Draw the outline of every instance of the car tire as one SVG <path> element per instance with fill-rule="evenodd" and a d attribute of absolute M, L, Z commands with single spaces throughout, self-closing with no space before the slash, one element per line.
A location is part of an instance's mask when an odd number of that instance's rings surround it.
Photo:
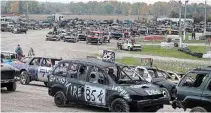
<path fill-rule="evenodd" d="M 8 83 L 7 86 L 7 90 L 10 91 L 15 91 L 17 86 L 16 82 L 10 82 L 12 83 Z"/>
<path fill-rule="evenodd" d="M 20 79 L 20 83 L 24 85 L 28 85 L 30 82 L 29 76 L 27 72 L 26 71 L 22 71 L 24 72 L 21 72 Z"/>
<path fill-rule="evenodd" d="M 64 42 L 66 42 L 65 38 L 63 41 Z"/>
<path fill-rule="evenodd" d="M 57 107 L 64 107 L 66 105 L 67 101 L 67 99 L 63 91 L 59 91 L 55 93 L 57 94 L 54 95 L 54 101 Z"/>
<path fill-rule="evenodd" d="M 116 99 L 112 101 L 111 106 L 111 112 L 129 112 L 130 110 L 129 104 L 128 103 L 125 99 L 121 98 L 116 98 Z"/>
<path fill-rule="evenodd" d="M 44 82 L 44 84 L 47 88 L 48 85 L 48 82 Z"/>
<path fill-rule="evenodd" d="M 164 96 L 165 97 L 167 97 L 169 101 L 171 100 L 171 96 L 169 92 L 166 88 L 160 88 L 161 92 Z"/>
<path fill-rule="evenodd" d="M 207 110 L 205 108 L 201 107 L 195 107 L 191 109 L 190 112 L 207 112 Z"/>

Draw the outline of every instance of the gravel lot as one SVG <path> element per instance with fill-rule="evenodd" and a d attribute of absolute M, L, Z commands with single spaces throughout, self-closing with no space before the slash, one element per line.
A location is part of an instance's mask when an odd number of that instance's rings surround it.
<path fill-rule="evenodd" d="M 115 41 L 111 41 L 111 43 L 106 45 L 102 45 L 98 46 L 94 45 L 88 45 L 84 43 L 86 42 L 73 43 L 61 42 L 63 41 L 57 42 L 49 42 L 51 41 L 46 42 L 45 40 L 45 36 L 49 30 L 50 29 L 44 29 L 46 30 L 29 31 L 25 34 L 14 34 L 6 32 L 1 33 L 1 50 L 14 51 L 15 48 L 19 43 L 26 55 L 30 47 L 34 49 L 36 56 L 42 56 L 61 57 L 65 59 L 68 58 L 84 57 L 89 54 L 92 53 L 98 52 L 99 50 L 116 48 L 115 47 L 116 43 Z M 18 82 L 17 90 L 14 92 L 9 92 L 5 90 L 7 89 L 1 89 L 1 111 L 6 112 L 14 112 L 12 111 L 21 112 L 76 112 L 92 112 L 90 111 L 97 112 L 101 111 L 105 112 L 109 110 L 105 109 L 94 107 L 87 106 L 77 105 L 72 104 L 67 107 L 63 108 L 56 107 L 55 103 L 54 105 L 53 97 L 49 96 L 47 90 L 47 89 L 42 82 L 31 82 L 30 85 L 22 85 Z M 183 111 L 182 109 L 178 109 L 174 110 L 169 105 L 164 107 L 165 108 L 158 111 L 161 112 L 179 112 Z"/>

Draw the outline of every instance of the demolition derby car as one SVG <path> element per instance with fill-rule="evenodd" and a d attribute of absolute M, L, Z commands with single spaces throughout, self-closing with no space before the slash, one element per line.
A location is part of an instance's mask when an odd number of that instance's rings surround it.
<path fill-rule="evenodd" d="M 141 45 L 136 43 L 135 39 L 119 39 L 117 43 L 117 45 L 118 49 L 123 50 L 133 51 L 134 50 L 142 50 L 142 46 Z"/>
<path fill-rule="evenodd" d="M 1 88 L 4 87 L 6 87 L 8 91 L 15 91 L 16 89 L 16 81 L 15 77 L 19 74 L 19 71 L 11 66 L 7 64 L 3 63 L 1 63 L 1 69 L 0 67 L 1 71 L 1 76 L 0 74 L 1 78 Z"/>
<path fill-rule="evenodd" d="M 65 42 L 69 41 L 67 42 L 74 42 L 75 43 L 79 41 L 77 34 L 75 33 L 68 32 L 64 37 L 63 41 Z"/>
<path fill-rule="evenodd" d="M 17 59 L 17 54 L 15 52 L 5 51 L 1 51 L 1 59 L 3 63 L 8 63 L 9 65 L 12 61 L 16 61 Z"/>
<path fill-rule="evenodd" d="M 61 61 L 57 64 L 49 77 L 48 88 L 49 86 L 48 92 L 50 96 L 54 96 L 54 100 L 55 104 L 59 107 L 63 107 L 70 102 L 74 103 L 83 104 L 107 108 L 111 111 L 116 112 L 143 111 L 156 111 L 162 108 L 164 104 L 169 104 L 168 98 L 164 97 L 159 88 L 145 81 L 141 81 L 140 79 L 134 79 L 127 75 L 127 73 L 122 70 L 121 66 L 114 63 L 105 62 L 101 60 L 95 59 L 76 59 L 72 60 L 65 60 Z"/>
<path fill-rule="evenodd" d="M 55 32 L 48 32 L 48 34 L 46 36 L 46 41 L 60 41 L 60 36 L 56 34 L 58 33 Z"/>
<path fill-rule="evenodd" d="M 141 77 L 145 79 L 147 81 L 151 83 L 160 87 L 162 92 L 164 95 L 165 96 L 169 98 L 169 100 L 171 100 L 175 99 L 176 95 L 176 83 L 175 83 L 172 81 L 167 80 L 172 77 L 166 72 L 162 70 L 157 69 L 152 67 L 140 66 L 134 66 L 136 67 L 132 67 L 134 68 L 134 72 L 133 77 Z"/>
<path fill-rule="evenodd" d="M 178 108 L 176 107 L 183 108 L 185 111 L 187 108 L 191 108 L 191 112 L 211 112 L 211 68 L 209 67 L 207 68 L 196 68 L 189 72 L 182 78 L 177 87 L 177 97 L 174 102 L 173 100 L 172 107 L 174 108 Z"/>
<path fill-rule="evenodd" d="M 103 32 L 97 31 L 93 31 L 89 32 L 89 35 L 87 36 L 86 43 L 89 44 L 87 43 L 91 43 L 94 44 L 92 43 L 99 44 L 105 43 L 107 42 L 105 41 L 110 42 L 110 39 L 107 37 L 105 37 Z"/>
<path fill-rule="evenodd" d="M 40 81 L 44 82 L 45 85 L 47 85 L 48 79 L 48 74 L 52 69 L 52 68 L 57 62 L 61 60 L 61 59 L 45 57 L 26 57 L 20 61 L 15 61 L 11 63 L 11 65 L 19 70 L 20 70 L 20 80 L 21 84 L 27 85 L 28 84 L 32 81 Z"/>

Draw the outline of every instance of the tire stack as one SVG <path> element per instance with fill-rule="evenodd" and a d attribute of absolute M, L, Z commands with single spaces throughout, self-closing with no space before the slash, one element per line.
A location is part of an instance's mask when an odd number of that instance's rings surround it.
<path fill-rule="evenodd" d="M 203 54 L 203 53 L 196 52 L 192 52 L 191 50 L 186 47 L 187 48 L 179 48 L 178 51 L 180 51 L 193 56 L 195 57 L 202 58 Z"/>

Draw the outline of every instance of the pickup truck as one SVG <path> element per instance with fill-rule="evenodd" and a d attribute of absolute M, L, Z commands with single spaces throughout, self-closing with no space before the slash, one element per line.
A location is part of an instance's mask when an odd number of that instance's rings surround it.
<path fill-rule="evenodd" d="M 122 50 L 126 50 L 130 51 L 139 50 L 141 51 L 142 50 L 142 46 L 141 45 L 136 43 L 136 42 L 131 39 L 119 39 L 117 43 L 117 45 L 118 49 Z"/>

